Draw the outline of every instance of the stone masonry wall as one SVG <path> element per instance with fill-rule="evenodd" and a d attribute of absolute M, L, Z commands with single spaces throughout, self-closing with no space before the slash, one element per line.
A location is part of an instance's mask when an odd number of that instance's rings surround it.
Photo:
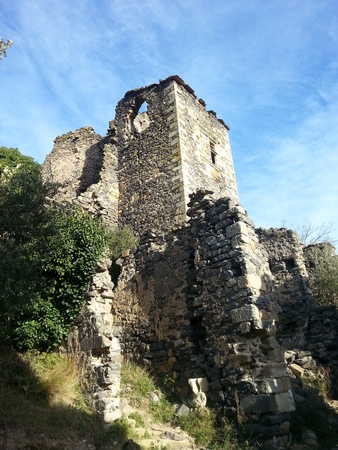
<path fill-rule="evenodd" d="M 170 229 L 185 220 L 182 202 L 184 200 L 182 188 L 176 177 L 180 170 L 180 162 L 177 156 L 177 142 L 171 137 L 176 135 L 177 121 L 172 117 L 175 106 L 173 84 L 160 84 L 127 93 L 117 106 L 115 120 L 110 123 L 110 134 L 116 137 L 119 159 L 119 223 L 130 225 L 137 233 L 141 234 L 151 227 L 155 227 L 159 230 Z M 139 109 L 142 104 L 147 104 L 147 112 L 139 115 Z M 142 129 L 141 124 L 145 125 Z"/>
<path fill-rule="evenodd" d="M 47 157 L 42 166 L 42 174 L 44 181 L 57 184 L 57 190 L 54 200 L 64 202 L 70 202 L 103 218 L 104 222 L 109 226 L 115 226 L 117 222 L 118 183 L 117 174 L 117 156 L 116 149 L 108 137 L 104 138 L 94 132 L 93 128 L 85 127 L 56 138 L 53 150 Z"/>
<path fill-rule="evenodd" d="M 67 352 L 77 359 L 77 366 L 82 369 L 78 381 L 95 409 L 105 422 L 109 423 L 121 417 L 122 413 L 120 405 L 120 375 L 122 358 L 121 354 L 120 341 L 121 330 L 114 324 L 111 312 L 111 304 L 113 296 L 113 285 L 109 272 L 111 262 L 107 257 L 97 262 L 95 274 L 92 278 L 84 303 L 81 314 L 71 328 L 68 338 Z"/>
<path fill-rule="evenodd" d="M 227 195 L 238 202 L 238 195 L 229 141 L 227 132 L 228 128 L 224 123 L 216 118 L 214 113 L 207 112 L 203 103 L 199 102 L 191 89 L 179 77 L 173 76 L 159 83 L 127 93 L 117 106 L 115 119 L 110 124 L 109 134 L 115 138 L 119 156 L 119 219 L 121 224 L 129 224 L 137 233 L 142 234 L 148 229 L 154 227 L 158 230 L 167 231 L 183 224 L 186 220 L 186 206 L 189 200 L 189 194 L 201 187 L 214 190 L 217 196 Z M 147 111 L 139 112 L 142 105 L 147 105 Z"/>
<path fill-rule="evenodd" d="M 275 338 L 278 307 L 268 288 L 271 278 L 268 262 L 260 252 L 253 224 L 242 207 L 228 198 L 223 198 L 215 201 L 200 192 L 191 198 L 188 214 L 191 218 L 188 226 L 169 234 L 160 234 L 150 231 L 143 236 L 137 252 L 125 259 L 113 301 L 114 320 L 123 328 L 122 349 L 125 356 L 143 361 L 155 371 L 173 379 L 177 391 L 185 398 L 193 396 L 191 388 L 196 379 L 200 380 L 202 390 L 209 404 L 221 406 L 228 417 L 236 417 L 238 407 L 247 418 L 247 428 L 254 434 L 271 438 L 284 436 L 289 431 L 289 413 L 295 409 L 282 349 Z"/>
<path fill-rule="evenodd" d="M 199 100 L 182 86 L 175 83 L 176 104 L 180 150 L 182 165 L 182 181 L 184 185 L 185 205 L 189 203 L 189 195 L 199 188 L 213 190 L 215 199 L 226 196 L 235 201 L 239 201 L 228 133 L 228 128 L 223 121 L 216 118 L 216 114 L 212 111 L 207 111 L 203 100 Z"/>
<path fill-rule="evenodd" d="M 103 146 L 101 145 L 102 137 L 94 132 L 93 127 L 84 127 L 82 129 L 59 136 L 54 141 L 54 147 L 51 153 L 47 156 L 43 165 L 43 172 L 44 178 L 50 182 L 61 183 L 69 196 L 75 196 L 84 191 L 92 184 L 96 183 L 98 180 L 103 161 Z"/>
<path fill-rule="evenodd" d="M 282 228 L 280 229 L 264 229 L 260 228 L 256 230 L 261 246 L 267 253 L 270 269 L 274 276 L 273 291 L 281 308 L 279 316 L 279 324 L 277 334 L 278 338 L 282 343 L 285 349 L 303 349 L 305 344 L 305 335 L 309 321 L 309 317 L 314 305 L 312 293 L 308 274 L 303 253 L 303 245 L 300 241 L 296 232 Z"/>
<path fill-rule="evenodd" d="M 268 230 L 260 229 L 256 230 L 260 243 L 267 253 L 270 267 L 274 277 L 273 292 L 276 297 L 281 308 L 279 315 L 279 323 L 277 331 L 277 337 L 286 350 L 285 357 L 291 375 L 299 378 L 304 376 L 317 377 L 323 375 L 323 371 L 327 371 L 331 385 L 331 394 L 338 399 L 338 308 L 334 306 L 315 306 L 310 282 L 313 265 L 311 258 L 311 246 L 305 247 L 299 240 L 298 236 L 294 231 L 281 228 Z"/>
<path fill-rule="evenodd" d="M 82 385 L 92 396 L 93 404 L 107 422 L 120 417 L 119 397 L 120 345 L 124 356 L 142 361 L 157 373 L 172 379 L 177 393 L 193 407 L 207 403 L 221 408 L 226 416 L 236 418 L 239 408 L 246 418 L 246 426 L 253 434 L 283 441 L 289 430 L 290 414 L 294 408 L 289 375 L 296 378 L 306 371 L 315 372 L 321 366 L 329 368 L 332 380 L 338 380 L 337 323 L 337 307 L 315 308 L 308 277 L 307 258 L 296 234 L 288 230 L 257 230 L 239 203 L 227 127 L 179 77 L 173 76 L 157 84 L 127 92 L 117 106 L 115 119 L 110 122 L 107 137 L 101 137 L 89 126 L 56 138 L 53 150 L 41 168 L 44 180 L 60 184 L 54 200 L 72 203 L 101 217 L 109 227 L 127 224 L 140 236 L 140 244 L 131 255 L 118 261 L 122 270 L 114 292 L 109 273 L 109 260 L 98 262 L 81 314 L 69 337 L 69 350 L 75 353 L 83 370 Z M 333 382 L 333 391 L 338 392 L 337 382 Z M 215 192 L 215 199 L 211 197 L 209 190 Z"/>

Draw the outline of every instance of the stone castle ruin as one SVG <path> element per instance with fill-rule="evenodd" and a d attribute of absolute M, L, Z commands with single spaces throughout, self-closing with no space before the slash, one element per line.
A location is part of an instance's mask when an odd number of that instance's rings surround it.
<path fill-rule="evenodd" d="M 73 203 L 101 217 L 108 226 L 129 225 L 140 238 L 139 246 L 117 262 L 121 272 L 115 287 L 108 272 L 112 262 L 107 258 L 99 261 L 87 293 L 82 313 L 69 335 L 69 348 L 75 351 L 83 371 L 82 384 L 92 396 L 94 405 L 107 423 L 121 416 L 119 392 L 120 363 L 123 356 L 149 366 L 157 374 L 172 378 L 176 392 L 192 407 L 208 405 L 220 408 L 225 416 L 235 419 L 239 411 L 245 416 L 247 430 L 267 440 L 285 440 L 289 432 L 290 414 L 295 408 L 294 394 L 298 385 L 297 378 L 306 370 L 315 370 L 318 364 L 329 364 L 332 375 L 338 375 L 337 334 L 337 310 L 333 307 L 315 309 L 309 282 L 307 253 L 296 234 L 289 230 L 257 230 L 239 201 L 227 126 L 213 111 L 207 111 L 204 100 L 196 98 L 193 90 L 176 75 L 155 84 L 128 92 L 117 105 L 115 119 L 109 123 L 108 135 L 102 138 L 89 126 L 56 138 L 54 148 L 43 163 L 43 175 L 46 180 L 61 183 L 55 199 Z"/>

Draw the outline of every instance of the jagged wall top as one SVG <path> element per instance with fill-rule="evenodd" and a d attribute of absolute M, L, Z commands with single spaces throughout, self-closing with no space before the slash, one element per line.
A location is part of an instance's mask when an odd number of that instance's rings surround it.
<path fill-rule="evenodd" d="M 238 202 L 238 195 L 228 135 L 228 127 L 211 111 L 207 111 L 203 100 L 198 100 L 192 89 L 177 76 L 172 76 L 157 84 L 127 92 L 125 96 L 117 105 L 115 121 L 110 122 L 109 133 L 115 140 L 119 156 L 119 216 L 122 222 L 130 225 L 139 233 L 151 228 L 167 230 L 186 222 L 186 206 L 189 201 L 189 194 L 199 188 L 211 189 L 217 197 L 228 196 Z"/>
<path fill-rule="evenodd" d="M 212 190 L 216 197 L 227 196 L 238 202 L 237 189 L 228 135 L 228 128 L 222 120 L 218 119 L 213 111 L 207 111 L 203 100 L 197 98 L 192 89 L 179 77 L 175 75 L 155 84 L 128 92 L 117 105 L 115 119 L 109 123 L 108 135 L 102 138 L 89 126 L 56 138 L 53 152 L 48 156 L 43 166 L 44 179 L 64 184 L 59 193 L 103 216 L 109 224 L 129 224 L 136 232 L 141 234 L 150 228 L 166 231 L 186 223 L 186 206 L 189 201 L 189 194 L 199 188 Z M 146 105 L 148 110 L 141 110 Z"/>

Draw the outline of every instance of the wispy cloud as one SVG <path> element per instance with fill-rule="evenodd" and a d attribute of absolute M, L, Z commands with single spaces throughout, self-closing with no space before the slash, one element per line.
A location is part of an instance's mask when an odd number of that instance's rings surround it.
<path fill-rule="evenodd" d="M 230 134 L 241 200 L 258 225 L 277 226 L 286 218 L 291 225 L 302 222 L 306 217 L 316 222 L 338 222 L 336 169 L 338 155 L 335 132 L 337 128 L 338 81 L 336 76 L 338 64 L 338 13 L 336 0 L 323 0 L 319 2 L 295 2 L 291 0 L 278 0 L 274 2 L 184 0 L 127 0 L 86 0 L 79 2 L 60 0 L 37 0 L 29 3 L 18 0 L 0 0 L 1 35 L 14 41 L 6 59 L 0 63 L 2 90 L 0 113 L 0 145 L 17 146 L 22 152 L 33 156 L 41 162 L 52 147 L 54 138 L 58 135 L 85 125 L 92 125 L 98 133 L 105 134 L 108 122 L 114 117 L 116 104 L 127 90 L 149 84 L 176 73 L 182 77 L 231 128 Z M 338 239 L 338 225 L 334 230 Z"/>

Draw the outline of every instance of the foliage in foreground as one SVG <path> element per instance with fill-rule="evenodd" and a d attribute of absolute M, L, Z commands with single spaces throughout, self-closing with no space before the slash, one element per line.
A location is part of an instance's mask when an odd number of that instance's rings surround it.
<path fill-rule="evenodd" d="M 0 147 L 0 287 L 0 337 L 8 340 L 20 350 L 31 349 L 47 350 L 57 347 L 68 334 L 70 324 L 78 315 L 82 307 L 84 295 L 93 272 L 96 261 L 101 257 L 106 247 L 110 248 L 110 255 L 114 261 L 121 256 L 122 251 L 135 246 L 137 241 L 128 227 L 108 232 L 100 220 L 81 210 L 55 204 L 47 205 L 45 200 L 56 187 L 42 183 L 40 167 L 33 159 L 23 155 L 16 149 Z"/>
<path fill-rule="evenodd" d="M 70 323 L 76 318 L 81 309 L 85 292 L 96 262 L 102 254 L 108 237 L 102 223 L 85 212 L 58 206 L 46 206 L 45 198 L 49 191 L 49 186 L 44 185 L 41 178 L 39 165 L 15 150 L 2 148 L 2 174 L 0 178 L 0 271 L 0 324 L 3 338 L 9 339 L 17 348 L 46 350 L 58 346 L 67 335 Z M 4 159 L 8 162 L 6 171 Z"/>
<path fill-rule="evenodd" d="M 32 440 L 32 448 L 45 448 L 43 440 L 57 440 L 59 449 L 66 442 L 69 449 L 73 442 L 81 442 L 88 439 L 99 449 L 114 448 L 114 441 L 124 441 L 129 437 L 130 427 L 125 420 L 120 420 L 114 423 L 109 429 L 105 428 L 97 416 L 88 406 L 79 388 L 76 377 L 75 364 L 65 356 L 57 353 L 45 353 L 29 352 L 22 354 L 0 347 L 0 429 L 13 434 L 18 430 L 30 430 L 28 435 Z"/>
<path fill-rule="evenodd" d="M 12 42 L 9 38 L 6 42 L 4 39 L 0 37 L 0 60 L 7 56 L 7 49 L 11 47 L 12 43 Z"/>

